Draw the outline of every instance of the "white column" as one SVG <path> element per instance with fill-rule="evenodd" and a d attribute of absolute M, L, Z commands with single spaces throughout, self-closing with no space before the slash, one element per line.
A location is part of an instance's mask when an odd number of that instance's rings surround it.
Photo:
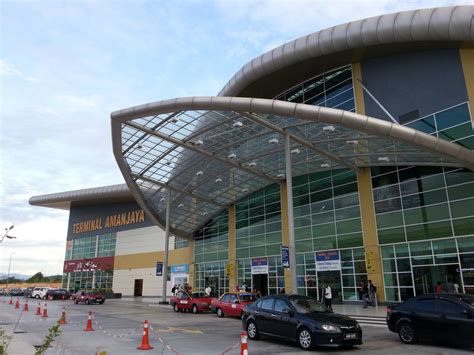
<path fill-rule="evenodd" d="M 165 243 L 164 256 L 163 269 L 162 276 L 163 274 L 162 296 L 162 300 L 159 304 L 167 304 L 166 298 L 167 288 L 168 266 L 169 243 L 170 235 L 170 218 L 171 196 L 171 191 L 168 187 L 167 191 L 166 204 L 166 210 L 165 233 Z"/>
<path fill-rule="evenodd" d="M 287 198 L 288 223 L 289 249 L 290 274 L 291 282 L 291 292 L 295 294 L 297 293 L 297 284 L 296 261 L 295 241 L 294 228 L 293 198 L 292 183 L 292 170 L 291 166 L 290 137 L 287 135 L 285 135 L 285 170 Z"/>

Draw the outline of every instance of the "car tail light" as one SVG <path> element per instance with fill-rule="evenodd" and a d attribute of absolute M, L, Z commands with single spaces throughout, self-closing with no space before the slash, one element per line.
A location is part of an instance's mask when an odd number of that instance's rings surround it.
<path fill-rule="evenodd" d="M 390 314 L 392 312 L 392 308 L 391 310 L 390 306 L 387 306 L 387 310 L 386 308 L 387 314 Z"/>

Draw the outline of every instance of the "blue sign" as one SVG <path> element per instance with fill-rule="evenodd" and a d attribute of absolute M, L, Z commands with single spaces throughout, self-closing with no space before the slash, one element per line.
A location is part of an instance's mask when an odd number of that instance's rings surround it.
<path fill-rule="evenodd" d="M 254 258 L 252 259 L 251 268 L 251 274 L 268 274 L 268 259 L 266 258 Z"/>
<path fill-rule="evenodd" d="M 341 270 L 341 262 L 339 252 L 337 249 L 332 251 L 320 252 L 316 252 L 315 256 L 316 262 L 316 271 L 332 271 Z"/>
<path fill-rule="evenodd" d="M 171 273 L 189 273 L 189 264 L 180 264 L 176 265 L 172 265 L 171 268 Z"/>
<path fill-rule="evenodd" d="M 284 268 L 288 268 L 290 267 L 289 256 L 289 247 L 287 246 L 281 246 L 281 250 L 282 266 Z"/>
<path fill-rule="evenodd" d="M 163 263 L 161 262 L 157 262 L 156 267 L 156 276 L 163 276 Z"/>

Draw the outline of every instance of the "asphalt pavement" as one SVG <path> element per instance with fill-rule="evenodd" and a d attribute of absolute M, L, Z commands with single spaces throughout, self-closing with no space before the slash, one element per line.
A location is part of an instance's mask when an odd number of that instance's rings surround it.
<path fill-rule="evenodd" d="M 146 319 L 150 323 L 149 334 L 150 344 L 155 348 L 146 352 L 152 354 L 180 354 L 201 355 L 224 354 L 235 355 L 240 354 L 241 321 L 236 318 L 217 318 L 215 314 L 209 313 L 205 314 L 175 313 L 170 306 L 160 305 L 151 300 L 107 300 L 104 305 L 76 305 L 71 301 L 48 301 L 48 319 L 35 315 L 38 301 L 29 299 L 29 312 L 22 311 L 25 298 L 20 298 L 20 310 L 7 303 L 8 299 L 3 297 L 0 302 L 0 325 L 12 339 L 8 349 L 10 355 L 20 355 L 34 354 L 36 345 L 40 345 L 47 334 L 49 328 L 59 320 L 62 307 L 65 307 L 68 324 L 61 326 L 63 332 L 46 354 L 69 354 L 73 355 L 94 354 L 102 352 L 109 354 L 138 354 L 144 352 L 136 349 L 141 343 L 143 331 L 143 323 Z M 335 311 L 352 315 L 360 321 L 364 332 L 363 345 L 347 349 L 338 349 L 318 348 L 312 353 L 331 354 L 335 353 L 342 354 L 472 354 L 471 350 L 448 345 L 423 343 L 415 345 L 406 345 L 400 342 L 398 335 L 389 331 L 384 323 L 384 307 L 360 310 L 358 306 L 336 306 Z M 289 342 L 277 341 L 265 337 L 257 341 L 248 341 L 249 354 L 305 354 L 297 345 Z M 94 332 L 85 332 L 88 311 L 92 311 Z M 44 301 L 40 301 L 42 312 L 44 307 Z"/>

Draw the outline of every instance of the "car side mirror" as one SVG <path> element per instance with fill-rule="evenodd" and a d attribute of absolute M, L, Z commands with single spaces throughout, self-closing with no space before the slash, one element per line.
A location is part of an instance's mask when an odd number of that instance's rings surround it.
<path fill-rule="evenodd" d="M 289 315 L 289 316 L 293 316 L 294 314 L 294 313 L 290 308 L 286 307 L 282 309 L 282 312 Z"/>

